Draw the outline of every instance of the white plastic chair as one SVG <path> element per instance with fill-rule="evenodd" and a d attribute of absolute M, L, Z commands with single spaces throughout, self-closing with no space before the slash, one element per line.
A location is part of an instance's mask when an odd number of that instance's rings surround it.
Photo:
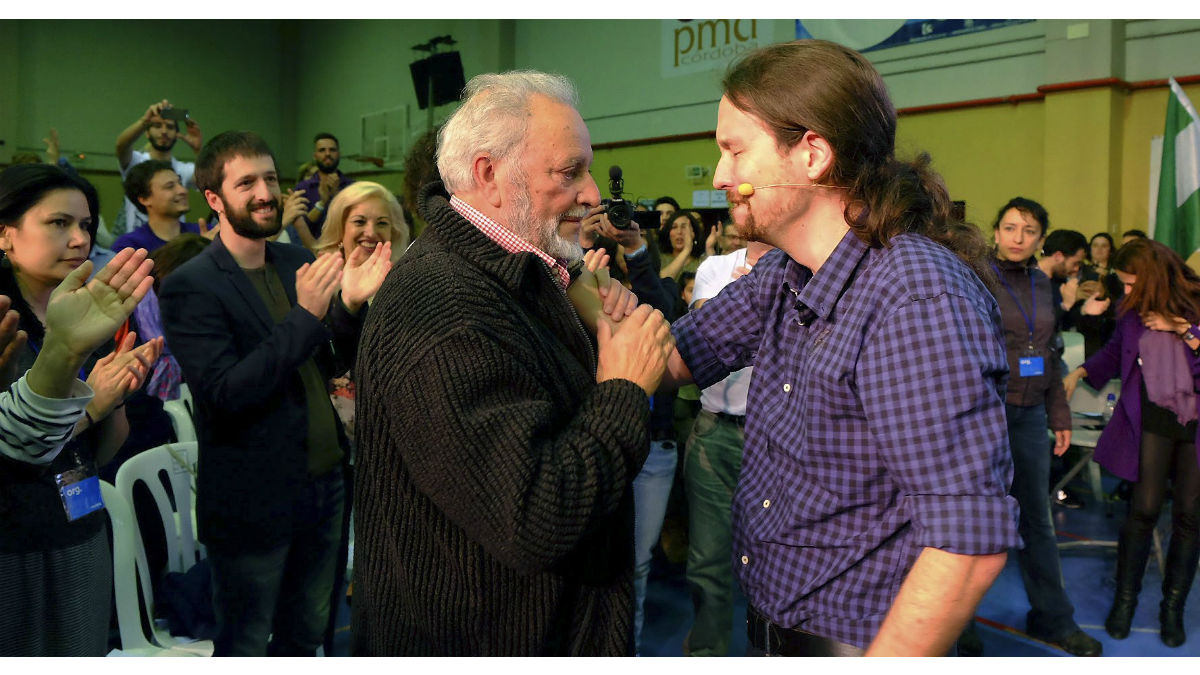
<path fill-rule="evenodd" d="M 143 631 L 138 589 L 139 577 L 136 560 L 139 549 L 137 522 L 130 502 L 126 500 L 114 485 L 101 480 L 101 495 L 112 526 L 113 542 L 112 548 L 114 595 L 117 609 L 122 655 L 183 657 L 188 656 L 211 656 L 213 649 L 211 641 L 204 641 L 187 644 L 173 639 L 172 646 L 166 647 L 151 641 Z M 151 593 L 145 593 L 148 611 L 152 612 L 153 607 Z M 150 590 L 147 579 L 142 577 L 143 590 Z"/>
<path fill-rule="evenodd" d="M 117 492 L 126 505 L 133 505 L 133 488 L 139 481 L 147 487 L 157 506 L 167 546 L 167 571 L 183 573 L 205 556 L 204 548 L 197 540 L 195 534 L 195 477 L 199 445 L 193 441 L 159 446 L 134 456 L 121 465 L 116 477 Z M 133 519 L 132 546 L 122 552 L 132 556 L 144 605 L 152 616 L 154 605 L 153 591 L 142 534 Z M 195 641 L 171 636 L 166 629 L 154 625 L 152 639 L 158 645 L 165 648 L 188 651 L 202 655 L 211 655 L 213 648 L 212 641 Z M 135 597 L 124 613 L 118 601 L 118 620 L 124 645 L 127 628 L 133 642 L 142 631 L 142 620 Z M 174 508 L 160 477 L 165 473 L 175 499 Z M 114 560 L 118 550 L 114 544 Z"/>
<path fill-rule="evenodd" d="M 197 439 L 194 423 L 194 405 L 193 398 L 187 385 L 181 382 L 180 387 L 180 398 L 164 402 L 164 411 L 168 414 L 178 442 L 196 441 Z"/>

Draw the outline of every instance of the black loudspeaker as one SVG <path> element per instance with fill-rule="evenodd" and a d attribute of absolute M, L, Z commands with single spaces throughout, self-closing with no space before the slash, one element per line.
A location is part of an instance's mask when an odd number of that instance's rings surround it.
<path fill-rule="evenodd" d="M 458 100 L 465 85 L 463 69 L 459 52 L 436 53 L 429 57 L 409 64 L 419 108 L 424 109 L 429 108 L 429 84 L 432 77 L 433 84 L 433 105 L 440 105 Z"/>

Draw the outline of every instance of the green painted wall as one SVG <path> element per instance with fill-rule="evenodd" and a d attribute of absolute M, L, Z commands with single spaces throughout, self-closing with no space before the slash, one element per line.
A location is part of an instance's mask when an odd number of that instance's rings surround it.
<path fill-rule="evenodd" d="M 693 189 L 709 189 L 717 155 L 713 139 L 668 140 L 713 131 L 722 67 L 687 73 L 668 73 L 673 47 L 686 45 L 686 30 L 700 30 L 701 19 L 687 27 L 674 20 L 538 20 L 444 19 L 440 20 L 5 20 L 0 28 L 0 163 L 16 151 L 40 151 L 47 128 L 58 127 L 66 152 L 85 155 L 77 164 L 99 187 L 106 218 L 114 217 L 121 195 L 113 152 L 114 137 L 152 102 L 165 97 L 191 110 L 208 138 L 227 128 L 248 128 L 260 132 L 275 149 L 285 179 L 310 155 L 313 133 L 328 130 L 341 137 L 344 157 L 360 153 L 362 115 L 407 106 L 407 135 L 424 131 L 426 115 L 417 109 L 407 64 L 421 55 L 410 48 L 437 35 L 453 34 L 467 75 L 510 68 L 540 68 L 570 75 L 581 91 L 581 110 L 596 144 L 642 140 L 642 145 L 597 151 L 594 174 L 605 188 L 608 165 L 624 166 L 628 196 L 650 198 L 669 193 L 689 205 Z M 1145 227 L 1150 137 L 1161 133 L 1164 89 L 1061 95 L 1050 101 L 911 115 L 900 119 L 898 145 L 902 156 L 929 149 L 955 198 L 967 200 L 969 219 L 988 223 L 999 204 L 1016 193 L 1040 197 L 1052 208 L 1056 223 L 1085 230 Z M 1034 92 L 1038 86 L 1084 77 L 1148 78 L 1200 73 L 1200 20 L 1157 21 L 1052 20 L 869 53 L 901 107 Z M 790 19 L 708 21 L 708 40 L 720 41 L 724 26 L 764 44 L 791 39 L 795 26 Z M 381 169 L 345 158 L 343 169 L 400 190 L 400 156 Z M 683 168 L 694 164 L 709 170 L 702 179 L 687 179 Z M 193 195 L 193 218 L 208 212 L 199 195 Z M 435 111 L 438 122 L 455 107 L 448 104 Z M 180 142 L 177 155 L 190 160 L 193 152 Z M 1200 87 L 1190 86 L 1192 100 L 1200 100 Z"/>
<path fill-rule="evenodd" d="M 295 21 L 289 27 L 294 33 L 297 103 L 292 112 L 295 122 L 292 140 L 297 150 L 293 160 L 296 164 L 311 159 L 312 139 L 317 132 L 328 131 L 339 138 L 343 156 L 342 170 L 351 173 L 372 170 L 374 166 L 347 158 L 362 152 L 362 115 L 404 107 L 408 116 L 406 144 L 428 128 L 427 112 L 419 109 L 408 64 L 426 55 L 412 49 L 413 45 L 424 43 L 436 36 L 451 35 L 457 41 L 466 80 L 477 74 L 512 68 L 512 20 L 440 20 L 403 20 Z M 437 107 L 433 124 L 438 124 L 457 107 L 452 104 Z M 389 162 L 389 168 L 399 168 L 398 162 Z"/>
<path fill-rule="evenodd" d="M 45 152 L 42 140 L 51 126 L 58 129 L 64 152 L 69 152 L 73 163 L 98 185 L 104 217 L 111 221 L 118 213 L 123 195 L 116 173 L 115 138 L 153 103 L 166 97 L 180 107 L 188 107 L 207 139 L 228 128 L 252 129 L 260 133 L 281 157 L 294 155 L 290 140 L 281 133 L 294 86 L 282 76 L 284 46 L 277 21 L 60 20 L 16 20 L 16 62 L 4 65 L 16 71 L 16 119 L 7 143 L 16 151 Z M 192 192 L 193 219 L 208 213 L 201 197 Z M 195 155 L 184 142 L 177 143 L 174 155 L 189 162 Z"/>
<path fill-rule="evenodd" d="M 899 120 L 897 135 L 897 156 L 910 159 L 919 151 L 929 152 L 934 162 L 933 166 L 945 179 L 952 199 L 966 201 L 968 220 L 988 230 L 998 208 L 1013 197 L 1020 195 L 1041 201 L 1044 197 L 1043 182 L 1044 104 L 1036 102 L 1019 105 L 1005 105 L 905 116 Z"/>

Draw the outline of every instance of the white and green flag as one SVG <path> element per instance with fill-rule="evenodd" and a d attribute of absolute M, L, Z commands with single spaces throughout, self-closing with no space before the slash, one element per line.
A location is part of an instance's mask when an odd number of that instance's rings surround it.
<path fill-rule="evenodd" d="M 1157 197 L 1156 220 L 1153 236 L 1155 240 L 1167 245 L 1185 259 L 1200 247 L 1200 117 L 1183 90 L 1175 80 L 1171 78 L 1162 151 L 1162 160 Z"/>

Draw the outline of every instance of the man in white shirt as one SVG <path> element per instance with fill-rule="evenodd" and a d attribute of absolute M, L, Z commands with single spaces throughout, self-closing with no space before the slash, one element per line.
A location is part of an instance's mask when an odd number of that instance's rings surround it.
<path fill-rule="evenodd" d="M 701 396 L 701 410 L 689 436 L 683 472 L 689 512 L 689 543 L 686 574 L 693 601 L 695 618 L 685 644 L 684 652 L 691 656 L 727 656 L 731 642 L 734 580 L 731 565 L 731 504 L 739 473 L 743 448 L 747 393 L 753 368 L 745 368 L 729 375 L 726 379 L 703 390 Z M 691 309 L 697 309 L 734 280 L 748 273 L 761 256 L 775 247 L 751 240 L 745 247 L 727 254 L 707 257 L 697 269 Z"/>
<path fill-rule="evenodd" d="M 187 189 L 196 189 L 194 178 L 195 166 L 193 162 L 184 162 L 173 157 L 172 150 L 180 136 L 178 120 L 165 118 L 162 113 L 173 108 L 167 99 L 149 106 L 143 115 L 120 133 L 116 141 L 116 152 L 119 162 L 122 181 L 126 178 L 128 170 L 133 166 L 151 159 L 169 162 Z M 124 201 L 123 222 L 114 223 L 111 232 L 114 237 L 129 232 L 148 222 L 148 218 L 127 197 Z M 181 138 L 198 154 L 204 142 L 198 123 L 186 116 L 186 132 Z M 150 145 L 150 152 L 132 150 L 133 143 L 144 133 Z"/>

